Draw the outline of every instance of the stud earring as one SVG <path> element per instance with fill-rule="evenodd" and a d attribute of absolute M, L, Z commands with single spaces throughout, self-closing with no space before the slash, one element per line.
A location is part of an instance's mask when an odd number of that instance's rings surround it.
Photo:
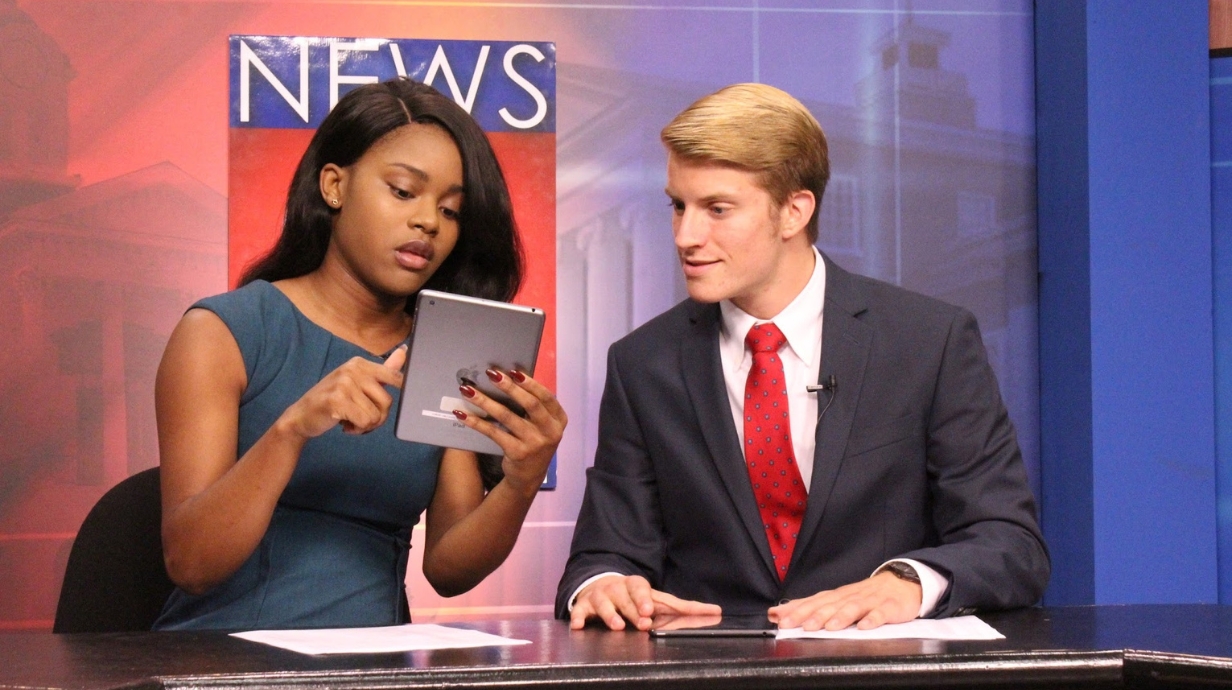
<path fill-rule="evenodd" d="M 331 198 L 328 203 L 329 203 L 329 205 L 334 207 L 338 206 L 339 202 L 339 200 L 335 198 Z"/>

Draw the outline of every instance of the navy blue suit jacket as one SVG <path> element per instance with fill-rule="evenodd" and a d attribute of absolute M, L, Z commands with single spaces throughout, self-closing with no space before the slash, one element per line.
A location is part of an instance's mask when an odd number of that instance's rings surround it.
<path fill-rule="evenodd" d="M 950 577 L 951 586 L 936 608 L 936 616 L 1029 605 L 1040 599 L 1051 570 L 1016 438 L 972 315 L 967 311 L 897 287 L 846 272 L 827 259 L 820 375 L 836 379 L 833 401 L 816 429 L 816 450 L 806 512 L 786 580 L 776 577 L 728 403 L 718 349 L 720 320 L 719 305 L 685 301 L 632 332 L 610 348 L 595 462 L 590 470 L 568 562 L 557 592 L 556 615 L 564 619 L 569 597 L 584 580 L 605 570 L 645 576 L 654 588 L 688 599 L 720 604 L 727 613 L 760 613 L 782 600 L 800 598 L 867 578 L 878 565 L 892 558 L 912 558 Z"/>

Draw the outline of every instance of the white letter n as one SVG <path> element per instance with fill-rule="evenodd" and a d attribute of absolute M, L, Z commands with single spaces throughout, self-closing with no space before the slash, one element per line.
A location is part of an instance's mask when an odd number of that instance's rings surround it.
<path fill-rule="evenodd" d="M 300 96 L 297 100 L 244 41 L 240 40 L 240 122 L 250 122 L 250 67 L 255 67 L 295 111 L 305 123 L 309 122 L 308 49 L 307 38 L 299 37 L 291 40 L 300 48 Z"/>

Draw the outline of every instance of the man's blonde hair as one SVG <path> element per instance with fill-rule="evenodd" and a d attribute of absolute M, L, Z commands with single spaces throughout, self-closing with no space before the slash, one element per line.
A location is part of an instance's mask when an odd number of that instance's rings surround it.
<path fill-rule="evenodd" d="M 729 166 L 756 174 L 761 185 L 777 204 L 783 205 L 794 191 L 807 190 L 813 193 L 817 204 L 806 228 L 810 242 L 816 242 L 818 234 L 818 219 L 822 198 L 830 173 L 826 138 L 818 122 L 798 100 L 782 90 L 762 84 L 746 83 L 728 86 L 697 101 L 675 117 L 662 131 L 661 139 L 671 153 L 686 161 L 712 163 Z"/>

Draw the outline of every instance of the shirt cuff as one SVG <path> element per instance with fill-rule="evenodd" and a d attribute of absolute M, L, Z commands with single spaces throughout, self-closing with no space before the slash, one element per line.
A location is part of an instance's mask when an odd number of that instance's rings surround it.
<path fill-rule="evenodd" d="M 609 576 L 623 576 L 623 573 L 613 572 L 604 572 L 589 578 L 581 583 L 573 592 L 568 602 L 567 612 L 571 613 L 577 598 L 581 591 L 591 584 L 599 579 Z"/>
<path fill-rule="evenodd" d="M 939 600 L 949 588 L 950 583 L 949 579 L 930 567 L 920 562 L 910 559 L 891 559 L 877 568 L 873 573 L 874 576 L 891 563 L 897 562 L 906 564 L 913 568 L 919 577 L 922 591 L 922 599 L 917 618 L 925 618 L 933 613 Z"/>

